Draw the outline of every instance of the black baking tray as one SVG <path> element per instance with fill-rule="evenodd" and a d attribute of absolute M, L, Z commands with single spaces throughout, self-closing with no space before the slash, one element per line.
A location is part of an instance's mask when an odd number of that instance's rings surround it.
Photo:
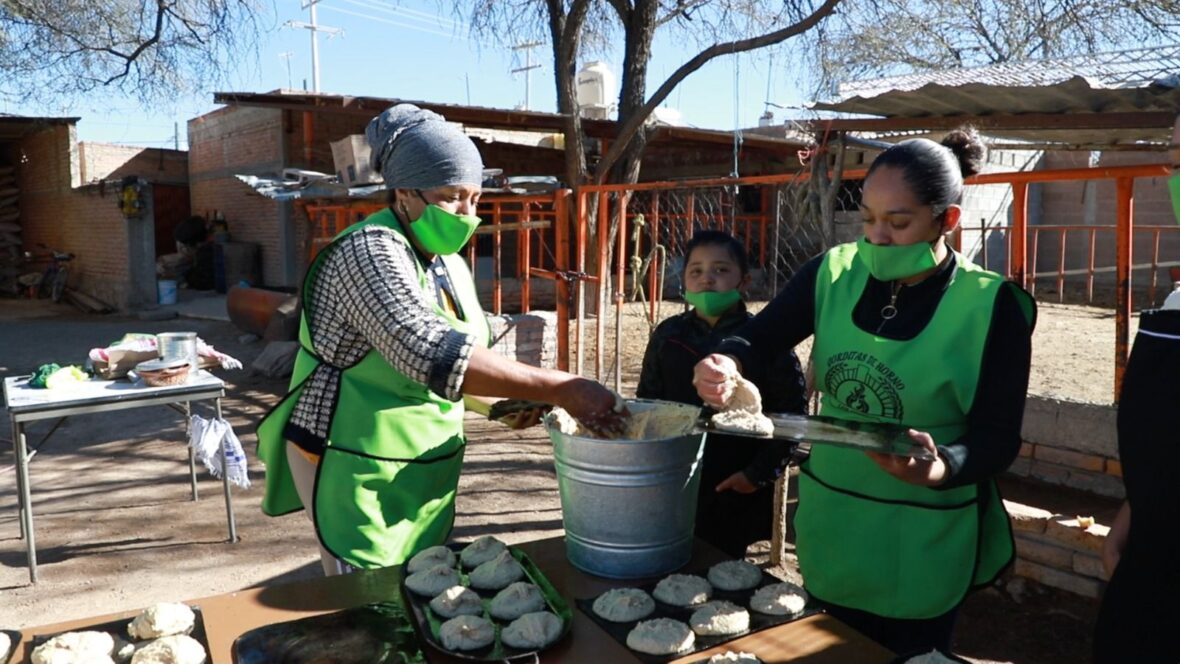
<path fill-rule="evenodd" d="M 811 604 L 810 597 L 802 612 L 792 615 L 775 616 L 759 613 L 749 608 L 751 596 L 761 587 L 785 582 L 763 571 L 762 581 L 757 587 L 743 591 L 725 591 L 715 587 L 711 600 L 725 600 L 747 609 L 750 616 L 750 628 L 746 631 L 732 635 L 714 636 L 696 635 L 692 649 L 669 655 L 653 655 L 627 649 L 636 659 L 651 664 L 660 664 L 721 645 L 759 631 L 790 622 L 822 612 Z M 691 626 L 689 620 L 697 607 L 680 607 L 663 603 L 652 594 L 659 581 L 633 586 L 652 595 L 656 607 L 653 613 L 640 620 L 622 623 L 607 621 L 596 614 L 592 607 L 596 597 L 575 600 L 579 609 L 625 648 L 628 634 L 639 622 L 663 617 L 677 620 Z M 677 571 L 678 574 L 691 574 L 706 578 L 709 566 L 701 569 Z"/>
<path fill-rule="evenodd" d="M 22 637 L 21 632 L 13 630 L 0 630 L 0 632 L 9 637 L 10 641 L 9 651 L 0 651 L 0 664 L 5 664 L 9 662 L 10 656 L 14 654 L 17 649 Z"/>
<path fill-rule="evenodd" d="M 406 607 L 395 601 L 363 605 L 337 612 L 268 625 L 248 631 L 233 641 L 232 660 L 238 664 L 312 664 L 322 662 L 337 664 L 426 664 L 426 658 Z"/>
<path fill-rule="evenodd" d="M 89 631 L 98 631 L 110 633 L 123 640 L 139 646 L 150 642 L 155 639 L 132 640 L 127 629 L 135 616 L 126 618 L 87 626 L 77 627 L 73 629 L 55 633 L 34 636 L 32 641 L 34 649 L 58 635 L 70 632 Z M 188 635 L 199 642 L 205 650 L 207 657 L 212 658 L 202 614 L 200 607 L 193 605 L 187 605 L 194 613 L 194 627 Z"/>
<path fill-rule="evenodd" d="M 491 621 L 496 628 L 496 637 L 492 644 L 482 649 L 467 651 L 447 650 L 439 640 L 439 628 L 447 619 L 435 613 L 429 606 L 430 598 L 417 595 L 404 586 L 403 581 L 402 588 L 415 620 L 424 639 L 430 646 L 453 657 L 475 661 L 496 662 L 527 657 L 531 658 L 541 651 L 512 648 L 501 643 L 499 632 L 511 622 L 493 618 L 489 611 L 491 599 L 500 591 L 470 588 L 483 599 L 484 611 L 482 617 Z M 557 615 L 563 622 L 562 633 L 546 649 L 554 646 L 567 636 L 572 626 L 572 610 L 541 571 L 524 552 L 510 545 L 508 549 L 525 571 L 525 580 L 538 586 L 546 600 L 549 611 Z M 461 585 L 469 587 L 467 572 L 457 560 L 456 567 L 460 574 Z M 465 547 L 466 543 L 452 543 L 447 546 L 458 553 Z"/>

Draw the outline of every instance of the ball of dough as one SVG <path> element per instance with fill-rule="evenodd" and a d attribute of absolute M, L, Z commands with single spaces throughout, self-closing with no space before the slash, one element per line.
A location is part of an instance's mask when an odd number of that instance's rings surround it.
<path fill-rule="evenodd" d="M 726 636 L 742 633 L 749 629 L 750 617 L 747 610 L 730 602 L 719 600 L 714 600 L 705 604 L 693 612 L 689 622 L 691 627 L 696 634 L 703 636 Z"/>
<path fill-rule="evenodd" d="M 139 640 L 152 639 L 177 634 L 187 634 L 191 632 L 195 622 L 195 615 L 191 608 L 181 603 L 158 603 L 142 611 L 128 626 L 128 633 L 132 639 Z"/>
<path fill-rule="evenodd" d="M 707 574 L 708 581 L 716 588 L 727 591 L 738 591 L 747 590 L 758 586 L 762 581 L 762 571 L 756 566 L 743 560 L 731 560 L 716 564 L 710 568 Z"/>
<path fill-rule="evenodd" d="M 482 536 L 464 548 L 460 554 L 460 561 L 464 567 L 470 569 L 478 566 L 493 559 L 505 550 L 506 546 L 502 541 L 490 536 Z"/>
<path fill-rule="evenodd" d="M 199 642 L 187 635 L 172 635 L 157 639 L 136 651 L 130 664 L 203 664 L 206 660 L 206 653 L 203 646 Z"/>
<path fill-rule="evenodd" d="M 405 584 L 407 588 L 419 595 L 430 597 L 436 596 L 445 590 L 460 583 L 459 573 L 453 568 L 443 565 L 437 565 L 425 570 L 414 573 L 405 578 Z"/>
<path fill-rule="evenodd" d="M 771 615 L 794 615 L 803 611 L 808 597 L 806 591 L 791 583 L 778 583 L 765 586 L 757 590 L 751 599 L 750 608 L 758 612 Z"/>
<path fill-rule="evenodd" d="M 33 664 L 67 664 L 73 662 L 92 662 L 104 664 L 111 660 L 115 645 L 113 636 L 109 633 L 97 631 L 70 632 L 56 636 L 34 649 L 31 657 Z"/>
<path fill-rule="evenodd" d="M 495 627 L 490 621 L 478 616 L 465 615 L 448 620 L 439 627 L 439 639 L 447 650 L 466 651 L 479 649 L 489 645 L 495 640 Z"/>
<path fill-rule="evenodd" d="M 659 582 L 653 592 L 655 599 L 674 606 L 686 607 L 699 605 L 709 600 L 712 595 L 712 588 L 708 581 L 698 576 L 682 574 L 673 574 L 666 577 Z"/>
<path fill-rule="evenodd" d="M 469 575 L 470 585 L 474 588 L 492 590 L 499 590 L 524 577 L 524 570 L 508 550 L 504 550 L 494 558 L 476 567 Z"/>
<path fill-rule="evenodd" d="M 641 622 L 631 630 L 626 639 L 626 645 L 633 650 L 654 655 L 669 655 L 684 652 L 691 650 L 695 642 L 695 636 L 691 629 L 685 624 L 679 621 L 668 618 L 658 618 Z"/>
<path fill-rule="evenodd" d="M 502 620 L 515 620 L 529 613 L 540 611 L 546 608 L 547 603 L 539 587 L 533 584 L 525 582 L 514 582 L 496 594 L 490 604 L 490 612 L 493 617 Z"/>
<path fill-rule="evenodd" d="M 437 614 L 445 618 L 452 618 L 462 615 L 481 615 L 483 611 L 482 599 L 473 591 L 460 585 L 455 585 L 445 590 L 430 601 L 429 606 Z"/>
<path fill-rule="evenodd" d="M 515 620 L 501 631 L 501 640 L 505 645 L 524 650 L 538 650 L 546 647 L 558 639 L 562 632 L 563 622 L 559 617 L 552 613 L 544 611 L 526 613 Z"/>
<path fill-rule="evenodd" d="M 762 664 L 761 660 L 751 653 L 741 652 L 727 651 L 724 653 L 714 655 L 708 660 L 708 664 Z"/>
<path fill-rule="evenodd" d="M 406 565 L 406 572 L 412 574 L 439 565 L 443 565 L 449 567 L 454 567 L 456 562 L 456 557 L 455 553 L 445 546 L 440 545 L 427 548 L 417 553 L 410 559 Z"/>
<path fill-rule="evenodd" d="M 635 621 L 645 618 L 653 613 L 655 609 L 655 603 L 651 596 L 643 590 L 632 588 L 615 588 L 607 591 L 596 598 L 592 606 L 596 615 L 608 621 L 621 623 Z"/>

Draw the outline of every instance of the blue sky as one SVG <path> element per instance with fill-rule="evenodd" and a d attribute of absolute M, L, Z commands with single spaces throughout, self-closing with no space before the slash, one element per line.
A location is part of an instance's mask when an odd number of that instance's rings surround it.
<path fill-rule="evenodd" d="M 318 5 L 318 23 L 344 30 L 342 36 L 319 36 L 321 92 L 342 94 L 393 97 L 506 108 L 524 104 L 525 76 L 510 71 L 526 64 L 524 52 L 492 44 L 473 43 L 462 23 L 432 0 L 321 0 Z M 170 107 L 143 108 L 135 99 L 78 100 L 55 107 L 8 107 L 5 112 L 35 115 L 72 115 L 82 117 L 78 125 L 79 140 L 125 143 L 153 147 L 173 147 L 175 122 L 179 122 L 181 149 L 186 148 L 185 123 L 189 119 L 213 109 L 212 92 L 226 90 L 261 92 L 280 88 L 311 89 L 311 54 L 309 30 L 281 27 L 289 20 L 308 22 L 309 16 L 297 0 L 275 0 L 272 13 L 265 15 L 256 55 L 245 55 L 238 70 L 230 74 L 231 83 L 177 99 Z M 765 52 L 718 58 L 683 82 L 665 104 L 681 111 L 684 122 L 692 126 L 725 130 L 756 125 L 766 99 L 781 105 L 798 104 L 804 100 L 793 91 L 795 78 L 781 52 L 772 64 Z M 529 109 L 552 112 L 556 109 L 549 45 L 532 49 L 532 63 L 543 65 L 530 73 Z M 657 37 L 648 85 L 649 93 L 696 51 Z M 621 70 L 622 53 L 606 53 L 601 58 L 617 74 Z M 777 119 L 803 114 L 773 109 Z"/>

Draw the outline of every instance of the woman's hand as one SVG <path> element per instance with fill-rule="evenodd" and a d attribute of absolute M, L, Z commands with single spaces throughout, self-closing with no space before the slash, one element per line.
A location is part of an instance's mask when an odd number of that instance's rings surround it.
<path fill-rule="evenodd" d="M 911 429 L 907 432 L 910 438 L 932 454 L 936 458 L 929 460 L 872 452 L 865 453 L 886 472 L 901 480 L 915 485 L 931 487 L 941 484 L 947 479 L 948 468 L 944 460 L 938 454 L 937 447 L 929 433 Z"/>
<path fill-rule="evenodd" d="M 1126 545 L 1128 537 L 1131 517 L 1129 502 L 1124 502 L 1103 544 L 1102 557 L 1103 566 L 1107 574 L 1108 578 L 1113 575 L 1121 559 L 1121 555 Z"/>
<path fill-rule="evenodd" d="M 615 438 L 623 434 L 627 420 L 631 415 L 616 394 L 597 382 L 585 378 L 575 377 L 561 385 L 557 392 L 555 402 L 565 410 L 586 429 L 598 437 Z"/>
<path fill-rule="evenodd" d="M 708 405 L 718 408 L 722 408 L 732 395 L 733 389 L 733 382 L 730 378 L 740 373 L 738 365 L 732 357 L 720 354 L 710 354 L 695 365 L 692 383 L 701 399 Z"/>
<path fill-rule="evenodd" d="M 758 487 L 750 481 L 744 472 L 738 471 L 733 474 L 724 480 L 715 487 L 715 491 L 719 493 L 730 490 L 743 494 L 749 494 L 757 491 Z"/>

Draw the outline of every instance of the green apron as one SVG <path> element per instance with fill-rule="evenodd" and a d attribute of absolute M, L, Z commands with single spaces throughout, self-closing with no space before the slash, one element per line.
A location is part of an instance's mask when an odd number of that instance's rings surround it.
<path fill-rule="evenodd" d="M 861 451 L 816 445 L 801 469 L 799 506 L 795 521 L 800 565 L 808 590 L 821 600 L 891 618 L 922 619 L 939 616 L 956 607 L 972 587 L 991 582 L 1012 560 L 1014 549 L 1008 518 L 993 481 L 943 490 L 917 486 L 890 476 Z M 928 432 L 939 445 L 953 442 L 966 431 L 966 420 L 973 403 L 996 296 L 1004 281 L 999 275 L 985 271 L 956 253 L 958 267 L 931 320 L 916 338 L 905 341 L 886 339 L 858 329 L 851 315 L 867 284 L 868 270 L 856 256 L 856 244 L 845 244 L 828 251 L 817 278 L 815 335 L 813 361 L 818 387 L 822 392 L 821 414 L 847 420 L 889 422 Z"/>
<path fill-rule="evenodd" d="M 431 392 L 426 386 L 402 374 L 373 348 L 354 366 L 330 368 L 314 353 L 306 313 L 301 318 L 300 345 L 288 395 L 258 424 L 259 456 L 267 468 L 263 512 L 273 517 L 302 509 L 287 462 L 284 428 L 309 378 L 316 370 L 340 370 L 337 398 L 325 447 L 317 469 L 313 496 L 316 533 L 325 549 L 356 568 L 374 568 L 400 564 L 422 548 L 445 543 L 453 524 L 455 499 L 464 446 L 462 401 L 452 402 Z M 455 329 L 475 336 L 477 344 L 487 345 L 490 334 L 470 272 L 459 255 L 442 257 L 455 291 L 459 309 L 467 314 L 466 321 L 436 304 L 433 311 Z M 390 229 L 399 242 L 408 243 L 394 214 L 387 208 L 342 231 L 333 242 L 366 226 L 377 225 Z M 329 244 L 315 259 L 304 282 L 304 302 L 310 301 L 306 292 L 323 260 L 336 248 Z M 419 264 L 418 279 L 424 291 L 428 290 L 428 276 Z"/>

